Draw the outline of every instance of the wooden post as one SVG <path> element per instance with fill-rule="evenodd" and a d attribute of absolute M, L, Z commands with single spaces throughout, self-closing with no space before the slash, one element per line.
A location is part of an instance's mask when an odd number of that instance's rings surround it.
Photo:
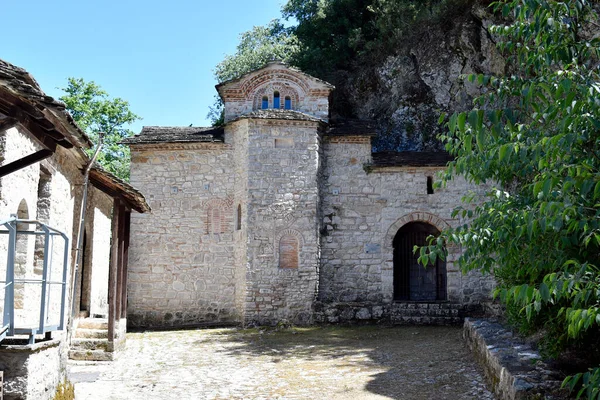
<path fill-rule="evenodd" d="M 115 321 L 117 321 L 121 318 L 122 300 L 123 270 L 124 266 L 123 262 L 124 258 L 124 246 L 125 224 L 125 215 L 126 211 L 124 203 L 120 201 L 119 206 L 119 220 L 118 233 L 118 258 L 116 282 L 116 287 L 115 300 L 116 305 L 115 312 Z"/>
<path fill-rule="evenodd" d="M 130 238 L 130 222 L 131 210 L 126 210 L 125 214 L 124 223 L 124 233 L 123 237 L 124 245 L 123 259 L 122 280 L 122 293 L 121 297 L 122 301 L 121 308 L 121 318 L 127 318 L 127 288 L 128 266 L 128 253 Z"/>
<path fill-rule="evenodd" d="M 120 202 L 118 198 L 115 198 L 113 205 L 112 231 L 111 246 L 111 254 L 109 270 L 108 295 L 108 341 L 113 343 L 115 335 L 116 301 L 116 292 L 117 272 L 119 256 L 119 231 L 120 209 Z"/>

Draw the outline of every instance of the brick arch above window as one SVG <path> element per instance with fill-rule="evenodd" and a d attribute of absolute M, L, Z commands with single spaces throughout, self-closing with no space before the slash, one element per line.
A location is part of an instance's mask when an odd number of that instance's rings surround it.
<path fill-rule="evenodd" d="M 267 99 L 268 108 L 273 108 L 274 104 L 274 94 L 279 93 L 279 109 L 283 109 L 286 108 L 285 98 L 290 98 L 290 105 L 289 109 L 295 110 L 298 106 L 300 99 L 299 91 L 295 88 L 289 85 L 277 83 L 270 83 L 257 89 L 250 96 L 253 100 L 253 110 L 263 109 L 265 96 Z"/>

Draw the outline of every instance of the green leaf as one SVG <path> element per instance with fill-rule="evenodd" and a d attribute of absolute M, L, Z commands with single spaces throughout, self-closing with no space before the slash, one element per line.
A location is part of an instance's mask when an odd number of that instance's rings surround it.
<path fill-rule="evenodd" d="M 511 144 L 505 144 L 501 146 L 499 150 L 499 159 L 500 161 L 504 161 L 509 153 L 509 149 L 510 150 L 513 148 L 509 145 Z"/>
<path fill-rule="evenodd" d="M 467 116 L 466 113 L 459 113 L 457 119 L 457 126 L 461 133 L 464 133 L 465 131 L 466 120 Z"/>

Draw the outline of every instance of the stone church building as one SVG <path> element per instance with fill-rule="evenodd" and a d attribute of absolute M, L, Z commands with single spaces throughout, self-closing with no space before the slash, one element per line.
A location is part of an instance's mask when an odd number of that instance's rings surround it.
<path fill-rule="evenodd" d="M 445 228 L 464 222 L 450 216 L 464 195 L 477 188 L 458 178 L 442 189 L 433 189 L 432 181 L 449 160 L 445 153 L 388 152 L 372 154 L 371 141 L 376 131 L 361 121 L 329 121 L 329 99 L 334 86 L 278 62 L 273 62 L 260 69 L 216 86 L 224 105 L 225 126 L 217 128 L 177 127 L 144 127 L 141 133 L 125 141 L 131 147 L 131 183 L 147 197 L 152 213 L 131 215 L 128 288 L 128 325 L 136 327 L 162 327 L 291 322 L 299 324 L 353 320 L 385 320 L 393 322 L 455 323 L 464 311 L 487 300 L 494 281 L 475 272 L 463 275 L 454 263 L 462 249 L 450 247 L 448 259 L 426 268 L 418 265 L 411 249 Z"/>

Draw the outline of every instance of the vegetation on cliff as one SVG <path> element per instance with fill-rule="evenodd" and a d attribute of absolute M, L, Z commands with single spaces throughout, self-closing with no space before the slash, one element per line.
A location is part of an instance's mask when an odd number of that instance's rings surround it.
<path fill-rule="evenodd" d="M 494 274 L 499 285 L 496 292 L 506 304 L 509 317 L 527 331 L 543 330 L 545 350 L 557 355 L 566 348 L 582 350 L 588 358 L 598 357 L 598 329 L 600 322 L 600 44 L 598 12 L 589 1 L 551 2 L 543 0 L 511 0 L 494 5 L 510 21 L 489 29 L 500 38 L 499 46 L 513 73 L 503 76 L 470 75 L 468 79 L 484 87 L 487 93 L 477 98 L 471 111 L 455 113 L 446 121 L 447 133 L 442 136 L 447 148 L 457 159 L 449 165 L 443 183 L 460 174 L 473 183 L 493 185 L 483 200 L 467 196 L 465 207 L 455 213 L 469 223 L 446 231 L 428 248 L 421 248 L 420 259 L 424 264 L 445 255 L 444 244 L 462 245 L 466 250 L 459 260 L 463 270 L 480 270 Z M 600 367 L 567 379 L 565 383 L 579 395 L 595 399 L 600 398 Z"/>

